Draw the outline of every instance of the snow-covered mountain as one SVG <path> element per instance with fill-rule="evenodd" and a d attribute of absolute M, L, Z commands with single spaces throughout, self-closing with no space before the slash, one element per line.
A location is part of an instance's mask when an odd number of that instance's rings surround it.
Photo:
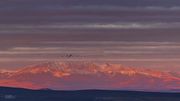
<path fill-rule="evenodd" d="M 87 62 L 45 62 L 47 63 L 43 63 L 36 65 L 28 66 L 15 71 L 6 71 L 0 72 L 0 86 L 7 86 L 27 88 L 36 89 L 46 88 L 62 90 L 93 89 L 105 89 L 128 90 L 145 90 L 150 91 L 175 90 L 179 90 L 180 88 L 180 82 L 179 73 L 174 74 L 160 71 L 141 68 L 137 68 L 129 67 L 118 64 L 107 64 L 109 63 L 103 64 Z"/>

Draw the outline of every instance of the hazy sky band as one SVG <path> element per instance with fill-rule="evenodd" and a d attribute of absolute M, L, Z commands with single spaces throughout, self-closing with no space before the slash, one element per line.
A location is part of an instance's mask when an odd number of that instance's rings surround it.
<path fill-rule="evenodd" d="M 141 42 L 143 41 L 137 42 L 113 41 L 51 41 L 45 41 L 43 42 L 34 42 L 31 47 L 30 45 L 29 47 L 16 44 L 18 45 L 14 46 L 10 46 L 6 48 L 1 50 L 0 53 L 1 56 L 0 61 L 1 64 L 8 63 L 17 63 L 21 64 L 29 62 L 30 63 L 36 62 L 55 61 L 87 61 L 106 62 L 118 62 L 120 63 L 125 62 L 129 63 L 130 62 L 134 62 L 141 63 L 140 67 L 150 62 L 170 62 L 175 63 L 180 61 L 179 56 L 180 47 L 180 43 L 178 42 Z M 163 65 L 158 67 L 161 67 L 166 65 L 168 64 L 161 64 Z M 72 54 L 72 57 L 68 57 L 69 54 Z M 177 67 L 176 71 L 179 68 Z M 41 45 L 44 44 L 44 46 Z M 11 64 L 8 65 L 11 66 Z"/>

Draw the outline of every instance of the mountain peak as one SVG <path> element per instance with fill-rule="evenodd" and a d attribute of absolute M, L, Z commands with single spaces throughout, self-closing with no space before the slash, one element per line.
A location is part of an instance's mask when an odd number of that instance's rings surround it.
<path fill-rule="evenodd" d="M 33 85 L 33 88 L 37 86 L 41 88 L 62 89 L 66 90 L 69 89 L 94 89 L 98 88 L 107 89 L 141 89 L 180 89 L 179 84 L 180 80 L 179 76 L 173 75 L 171 73 L 154 70 L 142 68 L 138 68 L 126 66 L 119 64 L 102 63 L 80 62 L 60 62 L 57 61 L 53 62 L 47 62 L 29 66 L 20 69 L 14 72 L 11 72 L 11 74 L 7 79 L 5 82 L 14 85 L 13 81 L 17 83 L 14 83 L 19 86 L 19 85 L 24 84 L 28 85 Z M 6 74 L 1 74 L 0 77 L 4 77 L 0 79 L 0 86 L 2 81 L 8 76 L 3 76 Z"/>
<path fill-rule="evenodd" d="M 171 77 L 171 78 L 173 77 L 169 74 L 168 73 L 155 70 L 147 69 L 138 68 L 125 66 L 121 64 L 116 64 L 104 63 L 100 63 L 82 62 L 61 62 L 56 61 L 52 62 L 47 62 L 35 65 L 25 67 L 25 68 L 18 70 L 18 73 L 34 73 L 32 74 L 41 73 L 51 73 L 55 76 L 57 77 L 68 76 L 72 74 L 90 74 L 92 75 L 100 73 L 102 74 L 113 75 L 126 75 L 130 76 L 137 75 L 142 75 L 154 77 L 160 78 L 165 77 Z"/>

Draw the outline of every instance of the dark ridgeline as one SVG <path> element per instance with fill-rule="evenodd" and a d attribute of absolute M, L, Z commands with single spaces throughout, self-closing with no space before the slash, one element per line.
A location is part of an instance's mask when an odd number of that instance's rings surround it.
<path fill-rule="evenodd" d="M 32 90 L 16 88 L 0 87 L 0 101 L 180 101 L 180 93 L 168 93 L 150 92 L 146 92 L 128 91 L 122 91 L 104 90 L 88 90 L 70 91 L 55 91 L 47 89 L 39 90 Z"/>

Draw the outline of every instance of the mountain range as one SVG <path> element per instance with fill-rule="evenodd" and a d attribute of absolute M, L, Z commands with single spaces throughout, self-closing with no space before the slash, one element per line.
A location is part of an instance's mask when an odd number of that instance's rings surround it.
<path fill-rule="evenodd" d="M 55 61 L 57 62 L 47 62 L 29 66 L 24 67 L 13 71 L 1 70 L 0 71 L 0 86 L 12 87 L 16 87 L 32 89 L 43 89 L 45 88 L 57 90 L 78 90 L 91 89 L 120 90 L 153 91 L 175 91 L 180 92 L 180 73 L 178 72 L 175 73 L 156 70 L 149 69 L 145 68 L 138 68 L 126 66 L 119 64 L 100 63 L 84 62 L 59 62 Z"/>

